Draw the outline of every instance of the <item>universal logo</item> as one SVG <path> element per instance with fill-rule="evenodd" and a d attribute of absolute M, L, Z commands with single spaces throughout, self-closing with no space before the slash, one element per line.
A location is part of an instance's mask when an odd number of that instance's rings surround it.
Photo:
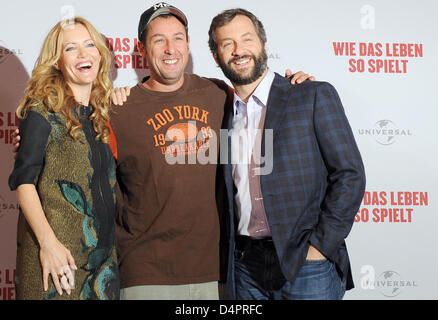
<path fill-rule="evenodd" d="M 400 137 L 405 136 L 412 136 L 412 132 L 408 129 L 400 129 L 393 121 L 389 120 L 381 120 L 377 121 L 371 129 L 359 129 L 359 135 L 366 135 L 374 137 L 375 141 L 382 145 L 390 145 L 396 142 Z"/>
<path fill-rule="evenodd" d="M 268 59 L 280 60 L 279 54 L 278 53 L 270 52 L 265 53 L 267 54 Z"/>
<path fill-rule="evenodd" d="M 382 272 L 376 279 L 374 266 L 368 265 L 364 265 L 361 269 L 361 273 L 364 274 L 361 278 L 360 283 L 362 289 L 367 290 L 375 290 L 379 291 L 382 295 L 389 298 L 393 298 L 401 294 L 405 289 L 418 287 L 417 281 L 413 280 L 407 280 L 403 278 L 400 274 L 395 271 L 390 270 Z"/>
<path fill-rule="evenodd" d="M 19 204 L 15 202 L 7 201 L 0 195 L 0 218 L 1 218 L 7 214 L 12 213 L 17 213 L 19 208 Z"/>
<path fill-rule="evenodd" d="M 5 42 L 1 40 L 0 41 L 0 63 L 4 62 L 9 57 L 12 55 L 19 55 L 23 54 L 23 53 L 21 49 L 18 49 L 8 48 Z"/>

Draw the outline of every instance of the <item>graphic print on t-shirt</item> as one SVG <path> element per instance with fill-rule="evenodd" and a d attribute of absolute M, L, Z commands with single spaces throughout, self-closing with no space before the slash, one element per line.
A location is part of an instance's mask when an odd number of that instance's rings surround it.
<path fill-rule="evenodd" d="M 213 156 L 209 149 L 211 140 L 215 138 L 215 134 L 210 125 L 208 119 L 209 112 L 201 107 L 186 105 L 177 105 L 179 106 L 166 107 L 159 112 L 155 113 L 152 117 L 146 120 L 146 124 L 152 128 L 154 132 L 152 139 L 154 148 L 159 148 L 160 152 L 164 155 L 167 161 L 181 163 L 181 160 L 185 161 L 185 156 L 193 156 L 202 152 L 207 157 Z"/>

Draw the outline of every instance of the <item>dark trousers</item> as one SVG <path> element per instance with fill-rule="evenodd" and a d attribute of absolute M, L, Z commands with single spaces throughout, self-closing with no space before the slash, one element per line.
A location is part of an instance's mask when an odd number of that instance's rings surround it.
<path fill-rule="evenodd" d="M 284 278 L 275 249 L 272 239 L 265 239 L 255 240 L 245 236 L 237 236 L 236 240 L 235 261 L 235 270 L 236 296 L 238 300 L 338 300 L 342 299 L 345 293 L 345 281 L 341 281 L 335 266 L 333 263 L 326 259 L 322 260 L 307 260 L 300 270 L 296 279 L 293 283 Z"/>

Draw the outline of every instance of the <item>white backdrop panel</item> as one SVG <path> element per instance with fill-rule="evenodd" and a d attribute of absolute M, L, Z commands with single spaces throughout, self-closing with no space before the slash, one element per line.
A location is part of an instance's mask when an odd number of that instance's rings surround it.
<path fill-rule="evenodd" d="M 438 259 L 436 245 L 438 238 L 436 230 L 438 223 L 436 198 L 438 174 L 435 163 L 438 150 L 438 136 L 436 132 L 436 120 L 438 116 L 438 103 L 435 77 L 438 72 L 438 43 L 436 39 L 438 2 L 425 0 L 420 1 L 394 0 L 376 1 L 344 0 L 326 1 L 318 0 L 298 1 L 294 0 L 260 1 L 241 0 L 237 5 L 251 11 L 261 19 L 267 30 L 269 66 L 282 75 L 286 68 L 302 70 L 334 85 L 339 93 L 364 160 L 367 177 L 367 194 L 347 242 L 351 258 L 356 288 L 346 293 L 345 299 L 436 299 Z M 152 2 L 133 0 L 88 1 L 84 0 L 61 1 L 57 0 L 25 1 L 3 1 L 0 13 L 0 146 L 1 157 L 0 182 L 0 299 L 14 299 L 13 281 L 15 266 L 17 203 L 14 193 L 9 191 L 7 180 L 13 166 L 9 134 L 17 125 L 14 113 L 39 52 L 43 39 L 54 24 L 72 12 L 91 21 L 102 34 L 112 40 L 115 59 L 113 77 L 115 86 L 133 86 L 148 72 L 134 50 L 139 16 Z M 235 7 L 237 2 L 229 0 L 210 2 L 191 0 L 176 0 L 171 3 L 185 12 L 189 20 L 191 59 L 187 71 L 210 77 L 224 78 L 211 56 L 207 43 L 209 26 L 212 18 L 222 10 Z M 354 52 L 335 51 L 334 43 L 349 49 L 354 48 Z M 361 52 L 361 46 L 366 46 L 365 52 Z"/>

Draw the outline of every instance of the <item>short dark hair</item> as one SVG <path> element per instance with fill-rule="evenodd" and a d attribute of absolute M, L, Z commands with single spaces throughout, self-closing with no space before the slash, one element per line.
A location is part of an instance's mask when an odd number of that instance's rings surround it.
<path fill-rule="evenodd" d="M 222 12 L 213 18 L 210 27 L 208 34 L 209 34 L 209 38 L 208 43 L 211 51 L 213 55 L 217 56 L 218 50 L 218 44 L 216 34 L 215 32 L 218 27 L 221 27 L 229 23 L 238 15 L 242 15 L 248 17 L 252 22 L 261 41 L 264 46 L 267 40 L 266 33 L 264 27 L 262 23 L 255 15 L 248 11 L 239 7 L 234 9 L 229 9 Z"/>

